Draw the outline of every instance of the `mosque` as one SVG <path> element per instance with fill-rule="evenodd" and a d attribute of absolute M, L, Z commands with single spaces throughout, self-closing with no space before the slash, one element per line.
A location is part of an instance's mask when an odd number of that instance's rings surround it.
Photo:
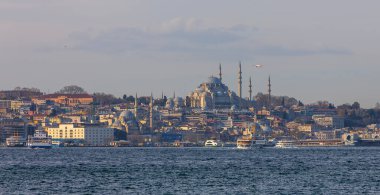
<path fill-rule="evenodd" d="M 248 100 L 242 98 L 242 73 L 241 64 L 239 64 L 238 81 L 238 94 L 229 89 L 226 85 L 222 83 L 222 74 L 221 65 L 219 65 L 219 78 L 213 76 L 209 77 L 207 81 L 199 85 L 199 87 L 189 94 L 190 102 L 192 108 L 211 109 L 225 109 L 246 108 L 250 105 L 252 98 L 252 89 L 251 78 L 249 88 L 250 96 Z"/>

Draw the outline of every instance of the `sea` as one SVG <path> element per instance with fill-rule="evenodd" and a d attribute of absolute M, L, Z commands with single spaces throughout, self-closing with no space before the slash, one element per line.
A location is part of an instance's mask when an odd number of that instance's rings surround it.
<path fill-rule="evenodd" d="M 283 149 L 269 148 L 246 150 L 240 150 L 233 148 L 61 148 L 46 150 L 36 150 L 24 148 L 0 148 L 0 194 L 380 194 L 380 148 L 309 148 Z"/>

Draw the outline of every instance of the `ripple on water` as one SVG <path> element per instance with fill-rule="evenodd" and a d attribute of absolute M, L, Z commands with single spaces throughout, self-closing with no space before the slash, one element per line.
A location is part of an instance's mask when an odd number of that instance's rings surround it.
<path fill-rule="evenodd" d="M 77 193 L 106 194 L 143 193 L 152 194 L 180 194 L 184 193 L 197 194 L 211 193 L 224 194 L 256 193 L 261 194 L 350 194 L 378 194 L 380 190 L 380 169 L 378 165 L 380 158 L 380 148 L 346 148 L 278 150 L 272 148 L 259 150 L 236 150 L 228 148 L 213 149 L 201 148 L 61 148 L 49 150 L 0 149 L 0 194 L 37 194 Z"/>

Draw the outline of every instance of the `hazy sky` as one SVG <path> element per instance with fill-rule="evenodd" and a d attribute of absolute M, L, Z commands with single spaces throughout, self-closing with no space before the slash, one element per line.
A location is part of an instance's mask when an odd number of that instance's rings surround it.
<path fill-rule="evenodd" d="M 247 96 L 249 75 L 253 77 L 254 93 L 266 91 L 267 80 L 269 73 L 272 78 L 272 90 L 274 95 L 286 95 L 296 97 L 309 104 L 318 100 L 329 100 L 336 104 L 351 103 L 358 100 L 364 107 L 373 107 L 376 102 L 380 102 L 379 78 L 380 68 L 379 58 L 380 44 L 380 0 L 322 0 L 316 1 L 294 0 L 235 0 L 47 0 L 0 0 L 0 89 L 12 89 L 17 86 L 28 87 L 37 87 L 46 92 L 54 92 L 66 85 L 75 84 L 83 87 L 90 92 L 105 92 L 117 95 L 138 93 L 144 95 L 149 95 L 151 91 L 157 95 L 161 95 L 161 91 L 171 96 L 175 90 L 178 95 L 186 95 L 211 75 L 217 75 L 219 62 L 223 65 L 224 82 L 236 92 L 237 85 L 238 61 L 242 62 L 244 96 Z M 255 69 L 253 64 L 264 64 L 263 68 Z"/>

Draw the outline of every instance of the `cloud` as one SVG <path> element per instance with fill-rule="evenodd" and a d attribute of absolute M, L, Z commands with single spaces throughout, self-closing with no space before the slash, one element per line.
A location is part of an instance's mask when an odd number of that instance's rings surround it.
<path fill-rule="evenodd" d="M 258 35 L 264 32 L 256 33 L 260 30 L 254 26 L 242 25 L 238 25 L 227 27 L 205 27 L 200 20 L 190 19 L 175 18 L 161 24 L 158 28 L 148 29 L 127 27 L 114 29 L 107 31 L 94 34 L 83 32 L 70 35 L 71 42 L 73 42 L 73 49 L 112 54 L 132 54 L 149 52 L 154 53 L 169 53 L 176 54 L 180 53 L 194 55 L 209 55 L 236 56 L 240 57 L 256 55 L 291 56 L 326 55 L 349 55 L 353 53 L 344 49 L 331 48 L 326 46 L 322 47 L 314 47 L 294 48 L 273 43 L 263 42 Z"/>

